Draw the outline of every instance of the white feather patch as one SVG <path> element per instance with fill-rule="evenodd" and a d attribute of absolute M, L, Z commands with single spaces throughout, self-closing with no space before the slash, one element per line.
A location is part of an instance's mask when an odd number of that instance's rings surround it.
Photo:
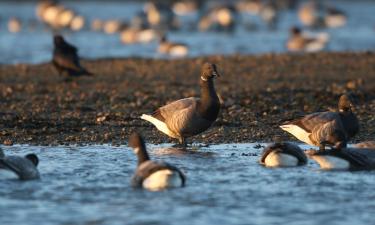
<path fill-rule="evenodd" d="M 297 138 L 297 139 L 310 145 L 314 145 L 310 139 L 309 136 L 311 133 L 310 133 L 306 131 L 300 127 L 296 125 L 291 124 L 287 124 L 285 125 L 281 125 L 280 128 L 288 132 Z"/>
<path fill-rule="evenodd" d="M 180 138 L 172 132 L 167 126 L 165 123 L 149 115 L 143 114 L 141 117 L 141 119 L 151 122 L 158 130 L 169 136 L 173 138 Z"/>
<path fill-rule="evenodd" d="M 19 178 L 17 174 L 12 171 L 5 169 L 0 169 L 0 180 L 16 179 L 18 179 Z"/>
<path fill-rule="evenodd" d="M 270 167 L 290 167 L 297 166 L 298 164 L 298 159 L 294 156 L 287 154 L 272 152 L 270 153 L 269 153 L 265 160 L 265 166 Z"/>
<path fill-rule="evenodd" d="M 180 45 L 176 45 L 178 46 L 173 46 L 170 50 L 169 52 L 171 56 L 178 57 L 183 57 L 187 55 L 188 55 L 188 48 L 186 46 Z"/>
<path fill-rule="evenodd" d="M 165 169 L 157 171 L 146 178 L 143 182 L 143 187 L 147 189 L 152 191 L 156 191 L 167 188 L 172 188 L 181 187 L 182 185 L 182 181 L 180 175 L 176 172 L 168 169 Z"/>
<path fill-rule="evenodd" d="M 321 169 L 328 170 L 346 170 L 350 168 L 350 163 L 346 160 L 338 157 L 326 155 L 327 156 L 320 156 L 316 155 L 311 157 L 320 165 Z"/>

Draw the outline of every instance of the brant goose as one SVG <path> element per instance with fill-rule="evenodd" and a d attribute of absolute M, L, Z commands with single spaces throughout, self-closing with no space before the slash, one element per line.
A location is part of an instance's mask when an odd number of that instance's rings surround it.
<path fill-rule="evenodd" d="M 359 123 L 357 117 L 352 111 L 353 104 L 350 96 L 346 95 L 342 95 L 339 100 L 338 107 L 338 112 L 329 111 L 325 112 L 319 112 L 310 114 L 303 117 L 281 125 L 280 128 L 290 133 L 300 140 L 310 145 L 319 146 L 321 150 L 324 150 L 326 144 L 333 145 L 337 148 L 345 147 L 348 140 L 358 133 L 359 129 Z"/>
<path fill-rule="evenodd" d="M 358 143 L 357 143 L 353 145 L 353 147 L 358 148 L 366 148 L 375 149 L 375 141 L 366 141 Z"/>
<path fill-rule="evenodd" d="M 264 148 L 260 161 L 261 164 L 267 167 L 289 167 L 305 165 L 307 162 L 307 158 L 305 154 L 300 147 L 294 144 L 290 143 L 273 143 Z"/>
<path fill-rule="evenodd" d="M 289 51 L 296 52 L 302 51 L 309 52 L 316 52 L 321 50 L 325 47 L 327 43 L 329 38 L 328 34 L 324 33 L 315 34 L 310 34 L 308 35 L 303 33 L 300 28 L 296 27 L 292 27 L 290 30 L 290 36 L 287 42 L 286 46 Z"/>
<path fill-rule="evenodd" d="M 347 18 L 344 12 L 335 8 L 330 7 L 325 11 L 327 11 L 325 16 L 324 18 L 325 24 L 327 27 L 334 28 L 345 26 Z"/>
<path fill-rule="evenodd" d="M 179 139 L 180 144 L 185 147 L 186 147 L 185 139 L 187 138 L 203 132 L 211 126 L 217 118 L 220 110 L 220 102 L 214 87 L 214 78 L 219 76 L 215 64 L 209 63 L 205 63 L 202 68 L 200 78 L 201 96 L 200 98 L 194 97 L 186 98 L 175 101 L 167 105 L 161 107 L 155 111 L 150 115 L 143 114 L 140 118 L 150 122 L 155 125 L 158 130 L 173 138 Z"/>
<path fill-rule="evenodd" d="M 217 5 L 213 7 L 206 12 L 205 13 L 201 13 L 200 18 L 198 23 L 198 27 L 200 31 L 206 31 L 229 32 L 233 32 L 235 28 L 238 18 L 237 12 L 235 7 L 233 5 L 229 4 L 223 4 L 221 5 Z"/>
<path fill-rule="evenodd" d="M 39 161 L 38 157 L 34 154 L 29 154 L 24 157 L 16 156 L 5 156 L 1 148 L 0 150 L 0 171 L 3 170 L 10 171 L 16 174 L 20 180 L 27 180 L 38 179 L 40 176 L 38 171 L 37 168 Z"/>
<path fill-rule="evenodd" d="M 142 137 L 138 133 L 134 133 L 130 136 L 128 145 L 133 148 L 134 151 L 138 158 L 138 165 L 135 173 L 132 178 L 131 182 L 133 187 L 138 188 L 144 188 L 152 191 L 156 191 L 168 188 L 183 187 L 185 184 L 185 177 L 183 173 L 177 168 L 165 162 L 161 162 L 151 161 L 146 149 L 145 143 Z"/>
<path fill-rule="evenodd" d="M 321 4 L 314 1 L 310 1 L 305 3 L 299 8 L 298 12 L 298 16 L 301 23 L 305 26 L 315 28 L 319 28 L 324 27 L 324 20 L 321 14 L 323 13 L 323 8 Z"/>
<path fill-rule="evenodd" d="M 60 75 L 61 74 L 66 74 L 70 76 L 93 75 L 92 74 L 80 65 L 79 58 L 77 51 L 78 51 L 76 47 L 66 42 L 62 36 L 60 35 L 55 35 L 54 38 L 54 46 L 52 63 Z"/>
<path fill-rule="evenodd" d="M 180 57 L 182 57 L 188 55 L 189 49 L 187 45 L 182 43 L 176 43 L 168 41 L 165 35 L 161 37 L 161 38 L 158 49 L 158 52 L 162 54 L 167 54 L 171 56 Z"/>
<path fill-rule="evenodd" d="M 314 160 L 320 165 L 321 169 L 328 170 L 368 170 L 375 169 L 375 149 L 367 149 L 349 148 L 345 148 L 339 149 L 334 148 L 324 151 L 318 151 L 310 150 L 312 151 L 307 151 L 307 155 Z"/>

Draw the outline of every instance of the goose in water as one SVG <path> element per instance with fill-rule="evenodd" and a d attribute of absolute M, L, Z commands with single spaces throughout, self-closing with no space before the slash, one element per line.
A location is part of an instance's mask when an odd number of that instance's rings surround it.
<path fill-rule="evenodd" d="M 158 52 L 163 54 L 167 54 L 171 56 L 178 57 L 182 57 L 188 55 L 189 49 L 187 45 L 182 43 L 177 43 L 168 41 L 165 35 L 161 37 L 161 40 L 159 44 L 158 51 Z"/>
<path fill-rule="evenodd" d="M 202 68 L 201 73 L 200 80 L 201 94 L 200 98 L 194 97 L 181 99 L 159 108 L 150 115 L 143 114 L 140 118 L 151 122 L 159 130 L 170 137 L 178 139 L 182 146 L 186 147 L 186 138 L 196 135 L 205 131 L 212 125 L 217 118 L 220 110 L 220 102 L 214 87 L 214 78 L 220 76 L 218 72 L 215 64 L 209 63 L 205 63 Z"/>
<path fill-rule="evenodd" d="M 267 146 L 263 151 L 260 161 L 261 164 L 267 167 L 291 167 L 305 165 L 307 162 L 307 158 L 305 154 L 299 146 L 291 143 L 274 143 Z"/>
<path fill-rule="evenodd" d="M 152 191 L 156 191 L 161 190 L 166 188 L 170 188 L 183 187 L 185 184 L 185 177 L 183 173 L 176 167 L 164 162 L 158 162 L 150 160 L 150 158 L 147 152 L 144 140 L 138 133 L 133 133 L 129 139 L 129 147 L 132 147 L 138 159 L 138 165 L 134 175 L 133 176 L 131 182 L 133 187 L 138 188 L 144 188 Z"/>
<path fill-rule="evenodd" d="M 308 156 L 315 161 L 320 165 L 321 169 L 328 170 L 370 170 L 375 169 L 375 149 L 369 149 L 347 148 L 339 149 L 333 148 L 333 149 L 322 151 L 316 151 L 312 150 L 307 152 Z"/>
<path fill-rule="evenodd" d="M 356 134 L 359 132 L 359 123 L 357 117 L 352 111 L 353 104 L 350 95 L 342 95 L 339 100 L 338 108 L 338 112 L 329 111 L 325 112 L 319 112 L 307 115 L 303 117 L 281 125 L 280 128 L 288 132 L 301 141 L 310 145 L 319 146 L 321 150 L 325 150 L 325 145 L 329 145 L 334 146 L 339 149 L 346 146 L 346 142 Z"/>
<path fill-rule="evenodd" d="M 75 76 L 88 75 L 92 75 L 92 74 L 80 65 L 80 60 L 78 55 L 77 52 L 78 51 L 76 47 L 70 44 L 64 40 L 63 36 L 59 35 L 55 35 L 54 38 L 54 46 L 52 63 L 60 75 L 65 74 L 69 76 L 70 77 Z"/>
<path fill-rule="evenodd" d="M 328 34 L 324 33 L 315 34 L 315 35 L 311 34 L 309 35 L 302 33 L 301 29 L 297 27 L 292 27 L 290 30 L 290 36 L 287 42 L 286 46 L 289 51 L 294 52 L 316 52 L 324 49 L 329 39 L 329 38 Z"/>
<path fill-rule="evenodd" d="M 7 156 L 6 157 L 1 148 L 0 150 L 0 171 L 9 171 L 17 175 L 20 180 L 27 180 L 38 179 L 40 176 L 37 168 L 39 161 L 38 157 L 34 154 L 29 154 L 24 157 L 16 156 Z"/>

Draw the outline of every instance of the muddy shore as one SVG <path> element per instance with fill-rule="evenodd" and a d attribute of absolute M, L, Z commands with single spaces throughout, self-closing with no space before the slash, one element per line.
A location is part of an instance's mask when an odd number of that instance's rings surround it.
<path fill-rule="evenodd" d="M 232 56 L 228 57 L 216 56 L 192 59 L 170 60 L 136 59 L 110 59 L 84 60 L 82 64 L 95 73 L 95 77 L 81 77 L 72 82 L 64 82 L 49 63 L 34 65 L 0 65 L 0 143 L 9 144 L 55 145 L 66 144 L 125 144 L 128 136 L 132 131 L 137 130 L 144 134 L 148 142 L 157 143 L 174 141 L 159 132 L 149 123 L 138 119 L 142 113 L 149 113 L 165 103 L 181 98 L 199 95 L 199 76 L 200 66 L 206 61 L 216 62 L 222 77 L 216 80 L 216 88 L 223 101 L 220 117 L 207 132 L 189 139 L 193 142 L 212 143 L 245 142 L 266 142 L 274 140 L 286 140 L 295 141 L 297 140 L 277 127 L 284 121 L 308 113 L 336 107 L 339 95 L 346 92 L 354 93 L 357 100 L 356 112 L 361 122 L 361 131 L 352 142 L 375 139 L 375 53 L 365 53 L 323 53 L 307 55 L 292 55 Z"/>

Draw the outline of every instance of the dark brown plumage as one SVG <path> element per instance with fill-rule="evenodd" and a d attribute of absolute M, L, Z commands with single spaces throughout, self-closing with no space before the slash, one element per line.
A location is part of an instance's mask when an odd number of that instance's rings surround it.
<path fill-rule="evenodd" d="M 54 46 L 52 63 L 60 75 L 65 75 L 69 77 L 88 75 L 93 75 L 80 65 L 80 61 L 77 48 L 65 41 L 61 35 L 54 35 Z"/>

